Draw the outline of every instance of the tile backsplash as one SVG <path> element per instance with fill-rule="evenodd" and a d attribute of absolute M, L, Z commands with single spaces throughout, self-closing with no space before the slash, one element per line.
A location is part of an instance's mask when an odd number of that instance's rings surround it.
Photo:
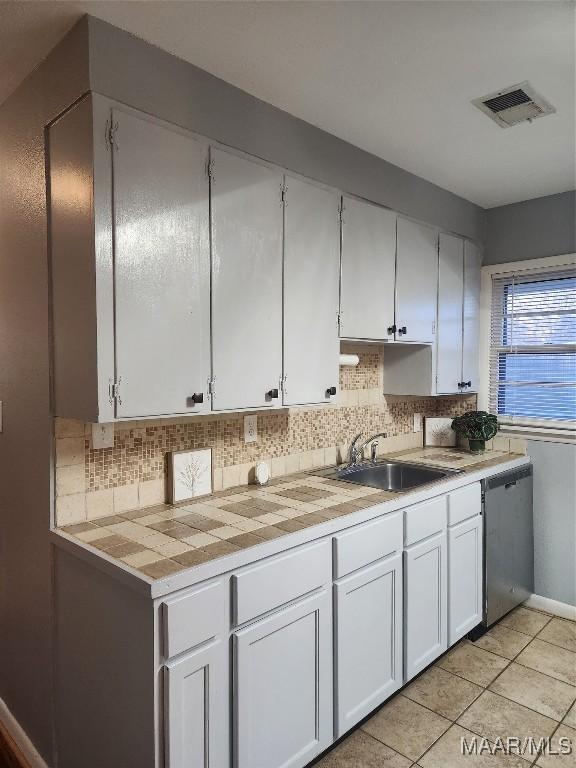
<path fill-rule="evenodd" d="M 91 424 L 65 419 L 55 419 L 56 494 L 55 513 L 58 526 L 164 502 L 166 493 L 167 454 L 173 450 L 208 447 L 213 448 L 214 490 L 250 483 L 254 463 L 264 460 L 269 463 L 273 477 L 343 461 L 351 439 L 360 431 L 366 436 L 385 431 L 389 438 L 380 440 L 379 452 L 384 453 L 422 445 L 422 433 L 413 433 L 413 413 L 420 413 L 426 416 L 454 416 L 476 406 L 476 396 L 420 398 L 382 395 L 383 352 L 381 346 L 343 345 L 341 351 L 357 353 L 361 361 L 357 367 L 341 367 L 340 372 L 340 394 L 337 404 L 258 412 L 258 442 L 245 444 L 243 437 L 243 413 L 119 423 L 115 425 L 114 448 L 94 450 L 91 445 Z"/>

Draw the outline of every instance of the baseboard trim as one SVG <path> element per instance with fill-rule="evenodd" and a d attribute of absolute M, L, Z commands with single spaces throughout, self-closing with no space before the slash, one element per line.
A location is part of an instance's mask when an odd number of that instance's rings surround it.
<path fill-rule="evenodd" d="M 49 768 L 46 764 L 24 731 L 3 700 L 0 697 L 0 757 L 7 761 L 9 768 Z"/>
<path fill-rule="evenodd" d="M 543 611 L 559 617 L 576 621 L 576 606 L 565 603 L 534 594 L 523 603 L 528 607 Z"/>

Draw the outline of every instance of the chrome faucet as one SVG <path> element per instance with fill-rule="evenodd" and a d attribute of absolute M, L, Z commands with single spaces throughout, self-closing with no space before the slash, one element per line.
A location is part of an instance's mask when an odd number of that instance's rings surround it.
<path fill-rule="evenodd" d="M 348 466 L 354 466 L 358 464 L 365 448 L 370 444 L 372 444 L 371 456 L 371 460 L 375 462 L 376 456 L 376 452 L 378 443 L 377 438 L 381 437 L 386 438 L 388 433 L 377 433 L 366 440 L 360 445 L 358 445 L 358 441 L 362 436 L 362 432 L 356 435 L 351 444 L 349 454 L 349 461 Z"/>

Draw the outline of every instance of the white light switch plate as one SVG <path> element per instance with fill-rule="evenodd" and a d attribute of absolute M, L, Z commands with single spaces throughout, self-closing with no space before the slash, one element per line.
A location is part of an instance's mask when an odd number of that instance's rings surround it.
<path fill-rule="evenodd" d="M 246 443 L 256 442 L 258 438 L 257 429 L 257 415 L 255 414 L 253 415 L 246 415 L 244 418 L 244 439 Z"/>
<path fill-rule="evenodd" d="M 92 424 L 92 447 L 95 449 L 112 448 L 114 445 L 114 423 L 106 423 L 104 424 Z"/>
<path fill-rule="evenodd" d="M 423 427 L 422 418 L 422 414 L 418 413 L 414 413 L 413 416 L 413 431 L 414 433 L 421 432 Z"/>

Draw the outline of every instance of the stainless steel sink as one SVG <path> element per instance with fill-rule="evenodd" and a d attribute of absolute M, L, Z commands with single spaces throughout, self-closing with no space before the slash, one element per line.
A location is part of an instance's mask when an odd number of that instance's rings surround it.
<path fill-rule="evenodd" d="M 442 479 L 453 474 L 457 474 L 461 470 L 455 470 L 401 462 L 397 461 L 386 460 L 381 462 L 369 463 L 363 463 L 356 466 L 332 470 L 320 474 L 335 479 L 390 491 L 404 491 Z"/>

